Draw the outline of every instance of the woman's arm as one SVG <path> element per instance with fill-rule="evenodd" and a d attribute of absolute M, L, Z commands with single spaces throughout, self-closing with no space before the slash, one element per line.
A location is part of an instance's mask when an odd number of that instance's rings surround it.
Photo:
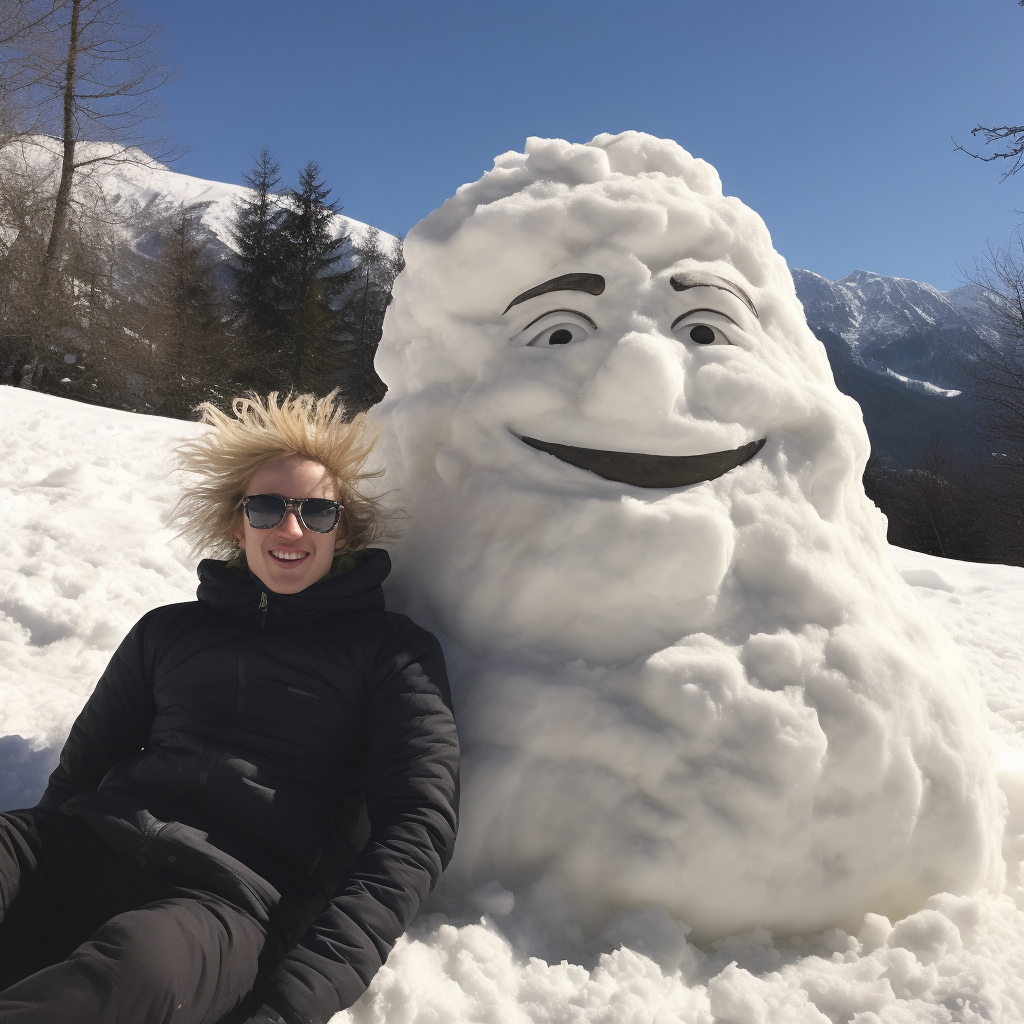
<path fill-rule="evenodd" d="M 353 863 L 341 888 L 295 947 L 261 987 L 262 998 L 291 1024 L 327 1021 L 334 1013 L 351 1005 L 363 993 L 451 859 L 457 827 L 459 749 L 442 651 L 432 635 L 397 617 L 371 690 L 367 718 L 367 807 L 372 826 L 369 841 Z"/>
<path fill-rule="evenodd" d="M 145 661 L 144 636 L 149 614 L 138 622 L 118 648 L 74 724 L 62 750 L 59 764 L 50 777 L 49 784 L 37 806 L 55 809 L 74 796 L 95 790 L 110 768 L 145 746 L 155 714 L 151 678 Z"/>

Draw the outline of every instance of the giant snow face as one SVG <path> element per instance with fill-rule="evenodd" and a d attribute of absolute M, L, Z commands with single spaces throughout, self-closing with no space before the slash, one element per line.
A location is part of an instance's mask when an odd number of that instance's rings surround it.
<path fill-rule="evenodd" d="M 758 924 L 791 932 L 850 922 L 865 911 L 901 913 L 941 888 L 960 892 L 1000 881 L 999 816 L 975 689 L 955 650 L 888 566 L 882 518 L 860 488 L 868 443 L 857 405 L 836 390 L 823 349 L 808 329 L 788 271 L 758 216 L 722 191 L 715 171 L 673 143 L 630 132 L 580 145 L 531 138 L 524 154 L 508 154 L 413 230 L 376 364 L 390 391 L 380 408 L 384 486 L 410 514 L 395 550 L 395 601 L 439 633 L 448 651 L 466 755 L 463 826 L 449 884 L 466 887 L 497 879 L 541 915 L 594 928 L 618 908 L 659 903 L 706 937 Z"/>

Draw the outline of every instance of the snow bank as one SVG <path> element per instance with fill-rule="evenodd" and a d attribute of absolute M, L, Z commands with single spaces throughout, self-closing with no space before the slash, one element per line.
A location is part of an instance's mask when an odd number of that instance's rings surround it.
<path fill-rule="evenodd" d="M 848 1021 L 864 1024 L 990 1020 L 1007 1024 L 1024 1019 L 1024 918 L 1009 895 L 938 896 L 895 926 L 870 916 L 849 930 L 785 939 L 759 929 L 698 945 L 688 942 L 684 926 L 657 907 L 623 912 L 566 962 L 536 942 L 509 940 L 527 928 L 514 895 L 491 883 L 475 893 L 476 917 L 463 911 L 422 917 L 392 955 L 364 999 L 334 1024 L 481 1024 L 666 1024 L 671 1021 L 752 1024 Z M 38 797 L 68 727 L 120 637 L 144 610 L 192 596 L 196 580 L 183 548 L 162 526 L 174 492 L 166 477 L 168 448 L 197 429 L 188 424 L 101 409 L 19 390 L 0 388 L 0 496 L 6 536 L 0 568 L 0 807 L 32 805 Z M 1000 750 L 1000 779 L 1010 794 L 1024 792 L 1021 764 L 1024 731 L 1024 570 L 955 563 L 890 548 L 899 571 L 951 633 L 984 682 L 990 728 Z"/>
<path fill-rule="evenodd" d="M 0 808 L 35 804 L 67 732 L 114 649 L 141 614 L 154 606 L 195 597 L 194 567 L 183 544 L 174 540 L 161 521 L 175 493 L 168 479 L 170 446 L 196 428 L 180 422 L 93 407 L 3 386 L 0 390 L 0 486 L 3 496 L 4 540 L 0 574 Z"/>
<path fill-rule="evenodd" d="M 794 935 L 840 926 L 855 932 L 867 911 L 900 919 L 942 890 L 961 895 L 1002 886 L 1002 813 L 974 671 L 896 573 L 887 558 L 883 517 L 864 495 L 860 480 L 869 447 L 859 408 L 836 389 L 823 348 L 808 329 L 787 268 L 758 215 L 722 192 L 716 171 L 672 142 L 629 132 L 582 145 L 530 138 L 524 154 L 509 153 L 412 230 L 376 364 L 390 391 L 379 409 L 386 488 L 408 511 L 390 599 L 440 635 L 451 665 L 465 756 L 462 830 L 445 892 L 451 898 L 495 882 L 516 898 L 511 928 L 526 943 L 572 956 L 595 941 L 617 912 L 658 905 L 704 942 L 757 927 Z M 684 486 L 686 471 L 710 462 L 718 468 L 703 482 Z M 650 466 L 683 474 L 675 484 L 651 485 Z"/>

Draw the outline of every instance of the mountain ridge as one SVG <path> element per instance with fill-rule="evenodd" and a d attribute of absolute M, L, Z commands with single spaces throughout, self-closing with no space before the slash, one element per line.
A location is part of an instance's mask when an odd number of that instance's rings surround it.
<path fill-rule="evenodd" d="M 89 162 L 76 172 L 74 187 L 79 198 L 105 204 L 112 214 L 128 220 L 130 214 L 170 212 L 176 207 L 201 208 L 200 221 L 225 251 L 237 252 L 232 227 L 237 204 L 254 193 L 250 187 L 200 178 L 177 171 L 149 156 L 141 149 L 117 144 L 80 141 L 75 145 L 79 158 Z M 24 170 L 34 170 L 57 177 L 61 155 L 61 141 L 53 136 L 33 135 L 17 139 L 0 150 L 0 161 L 20 161 Z M 339 213 L 333 219 L 335 237 L 346 231 L 355 244 L 361 243 L 372 226 Z M 382 245 L 393 246 L 398 239 L 380 230 L 379 237 Z M 287 194 L 276 196 L 285 205 L 288 201 Z"/>

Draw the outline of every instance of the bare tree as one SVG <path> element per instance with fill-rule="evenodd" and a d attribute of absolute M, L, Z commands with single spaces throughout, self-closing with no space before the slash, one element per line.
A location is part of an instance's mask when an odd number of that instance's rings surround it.
<path fill-rule="evenodd" d="M 985 425 L 989 434 L 1002 448 L 995 454 L 1008 475 L 1017 479 L 1024 494 L 1024 236 L 1018 227 L 1006 248 L 992 249 L 977 261 L 971 280 L 981 291 L 989 323 L 995 336 L 968 371 L 973 384 L 971 389 L 987 409 Z"/>
<path fill-rule="evenodd" d="M 154 44 L 157 27 L 137 25 L 125 0 L 0 0 L 0 23 L 11 27 L 0 31 L 0 55 L 8 69 L 3 95 L 17 97 L 13 113 L 26 125 L 58 137 L 61 144 L 61 160 L 47 245 L 42 261 L 44 283 L 52 283 L 58 271 L 68 227 L 76 171 L 92 164 L 133 158 L 125 149 L 146 143 L 166 150 L 166 140 L 152 137 L 147 130 L 155 111 L 153 94 L 172 77 L 170 71 L 157 60 Z M 81 152 L 78 144 L 82 141 L 121 144 Z"/>
<path fill-rule="evenodd" d="M 1008 148 L 985 155 L 977 152 L 972 152 L 953 139 L 955 150 L 963 152 L 972 157 L 987 162 L 1002 160 L 1012 160 L 1011 166 L 1001 175 L 1001 180 L 1005 180 L 1019 171 L 1024 164 L 1024 125 L 983 126 L 979 123 L 971 132 L 972 137 L 982 136 L 986 145 L 997 143 L 1005 143 Z M 1024 8 L 1024 0 L 1018 0 L 1018 5 Z"/>
<path fill-rule="evenodd" d="M 34 58 L 45 46 L 45 23 L 52 15 L 52 6 L 33 0 L 0 0 L 0 147 L 17 135 L 39 130 L 38 118 L 27 116 L 35 105 L 32 95 L 41 82 L 40 73 Z"/>
<path fill-rule="evenodd" d="M 158 251 L 150 273 L 150 291 L 145 300 L 145 318 L 140 330 L 153 353 L 147 383 L 153 409 L 163 414 L 189 419 L 193 408 L 201 402 L 239 391 L 243 387 L 244 361 L 231 328 L 230 310 L 220 294 L 216 279 L 216 266 L 209 247 L 210 230 L 202 222 L 203 204 L 173 211 L 158 233 Z"/>
<path fill-rule="evenodd" d="M 123 406 L 125 373 L 143 350 L 132 324 L 138 313 L 130 286 L 147 272 L 129 243 L 128 218 L 136 235 L 145 230 L 136 213 L 106 194 L 104 176 L 93 173 L 109 162 L 148 162 L 150 157 L 131 147 L 143 142 L 163 143 L 147 134 L 155 92 L 170 76 L 154 57 L 155 28 L 136 25 L 125 0 L 0 0 L 0 345 L 4 350 L 2 371 L 8 380 L 26 387 L 68 394 L 66 388 L 89 391 L 78 396 Z"/>
<path fill-rule="evenodd" d="M 971 132 L 972 136 L 983 135 L 986 145 L 998 142 L 1006 142 L 1009 148 L 986 155 L 968 150 L 954 140 L 955 149 L 984 162 L 1007 159 L 1014 161 L 1001 176 L 1002 181 L 1018 172 L 1024 164 L 1024 125 L 1012 126 L 983 126 L 979 124 Z"/>
<path fill-rule="evenodd" d="M 970 486 L 974 502 L 983 504 L 986 532 L 995 560 L 1024 565 L 1024 238 L 1019 227 L 1005 248 L 992 248 L 977 261 L 969 280 L 979 291 L 990 338 L 972 362 L 963 364 L 970 394 L 978 401 L 981 410 L 979 425 L 988 444 L 986 461 L 975 468 Z"/>
<path fill-rule="evenodd" d="M 78 200 L 72 207 L 59 280 L 48 285 L 43 282 L 42 264 L 50 231 L 53 202 L 53 170 L 29 158 L 23 146 L 0 152 L 0 382 L 121 407 L 132 407 L 123 394 L 126 377 L 146 355 L 140 316 L 153 263 L 134 249 L 131 240 L 160 224 L 160 211 L 137 212 L 105 194 L 98 181 L 84 181 L 77 186 Z"/>

